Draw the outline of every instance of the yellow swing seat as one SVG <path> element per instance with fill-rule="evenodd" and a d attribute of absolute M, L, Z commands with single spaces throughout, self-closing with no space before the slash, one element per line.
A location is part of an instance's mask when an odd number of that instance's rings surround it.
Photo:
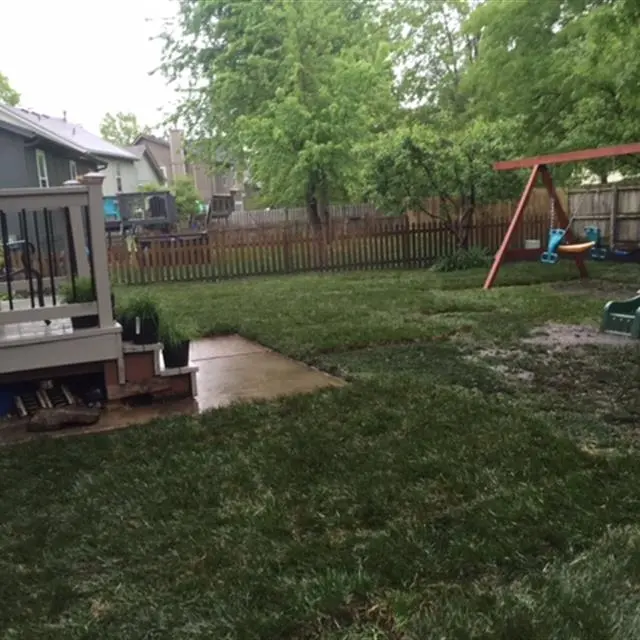
<path fill-rule="evenodd" d="M 557 248 L 557 252 L 563 254 L 573 254 L 582 253 L 594 247 L 596 242 L 591 241 L 587 242 L 574 244 L 560 245 Z"/>

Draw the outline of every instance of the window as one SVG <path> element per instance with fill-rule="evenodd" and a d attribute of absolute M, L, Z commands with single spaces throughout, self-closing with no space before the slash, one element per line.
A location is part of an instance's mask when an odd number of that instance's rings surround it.
<path fill-rule="evenodd" d="M 45 152 L 39 149 L 36 149 L 36 159 L 37 175 L 38 179 L 39 187 L 44 188 L 49 188 L 49 183 L 47 167 L 46 156 Z"/>
<path fill-rule="evenodd" d="M 115 167 L 116 181 L 116 191 L 121 193 L 123 189 L 122 186 L 121 166 L 120 163 L 116 163 Z"/>
<path fill-rule="evenodd" d="M 160 170 L 162 174 L 165 181 L 168 179 L 167 172 L 167 170 L 165 166 L 160 166 Z"/>
<path fill-rule="evenodd" d="M 70 159 L 69 164 L 69 171 L 70 179 L 73 180 L 77 180 L 77 166 L 75 161 Z"/>

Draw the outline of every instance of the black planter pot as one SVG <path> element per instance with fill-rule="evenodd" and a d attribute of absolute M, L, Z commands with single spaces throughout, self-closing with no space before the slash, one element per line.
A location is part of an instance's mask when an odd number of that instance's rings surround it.
<path fill-rule="evenodd" d="M 163 347 L 163 354 L 165 366 L 168 369 L 179 368 L 188 366 L 189 362 L 190 340 L 173 345 L 168 345 Z"/>
<path fill-rule="evenodd" d="M 72 326 L 74 330 L 83 329 L 94 328 L 99 326 L 99 315 L 90 315 L 88 316 L 83 316 L 72 318 L 71 319 Z M 111 293 L 111 300 L 113 315 L 115 320 L 115 298 L 113 293 Z"/>
<path fill-rule="evenodd" d="M 99 317 L 96 315 L 91 315 L 87 316 L 72 317 L 71 320 L 72 326 L 74 330 L 94 328 L 99 326 Z"/>
<path fill-rule="evenodd" d="M 133 342 L 138 345 L 144 345 L 159 343 L 158 322 L 157 318 L 134 318 L 134 335 Z"/>
<path fill-rule="evenodd" d="M 121 325 L 122 329 L 122 340 L 126 342 L 133 342 L 135 338 L 135 319 L 131 318 L 123 317 L 125 318 L 119 318 L 118 320 Z"/>

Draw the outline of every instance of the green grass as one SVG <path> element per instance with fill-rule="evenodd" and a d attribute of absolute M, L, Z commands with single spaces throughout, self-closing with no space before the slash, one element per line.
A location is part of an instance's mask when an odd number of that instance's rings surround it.
<path fill-rule="evenodd" d="M 593 295 L 561 292 L 557 286 L 574 273 L 570 265 L 547 269 L 525 265 L 505 268 L 499 289 L 481 292 L 482 271 L 446 275 L 420 271 L 305 276 L 207 284 L 157 286 L 152 289 L 174 313 L 192 316 L 202 333 L 236 331 L 350 379 L 348 387 L 275 402 L 236 406 L 197 417 L 161 420 L 148 427 L 106 435 L 34 442 L 0 451 L 0 638 L 58 639 L 193 638 L 373 640 L 379 638 L 640 639 L 640 475 L 637 385 L 640 351 L 591 349 L 550 354 L 518 344 L 520 336 L 545 321 L 597 324 L 604 300 Z M 599 288 L 615 292 L 638 288 L 640 270 L 634 266 L 598 268 Z M 502 375 L 478 350 L 495 347 L 510 351 L 509 366 L 528 370 L 534 378 L 528 381 Z"/>

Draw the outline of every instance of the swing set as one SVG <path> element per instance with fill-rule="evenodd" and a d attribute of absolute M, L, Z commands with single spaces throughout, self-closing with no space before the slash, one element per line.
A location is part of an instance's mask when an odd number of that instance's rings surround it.
<path fill-rule="evenodd" d="M 523 216 L 533 190 L 539 178 L 548 192 L 550 200 L 550 225 L 547 248 L 540 257 L 541 262 L 548 264 L 556 264 L 562 254 L 573 256 L 581 278 L 587 278 L 588 274 L 584 261 L 584 254 L 589 250 L 593 259 L 601 260 L 607 258 L 607 249 L 601 246 L 600 230 L 596 227 L 586 227 L 587 242 L 576 243 L 570 227 L 575 214 L 569 219 L 559 198 L 548 166 L 630 155 L 640 154 L 640 142 L 616 146 L 582 150 L 542 156 L 498 162 L 494 164 L 494 169 L 498 171 L 532 169 L 529 178 L 499 249 L 495 255 L 493 263 L 484 284 L 484 289 L 490 289 L 494 283 L 508 251 L 511 240 Z"/>

